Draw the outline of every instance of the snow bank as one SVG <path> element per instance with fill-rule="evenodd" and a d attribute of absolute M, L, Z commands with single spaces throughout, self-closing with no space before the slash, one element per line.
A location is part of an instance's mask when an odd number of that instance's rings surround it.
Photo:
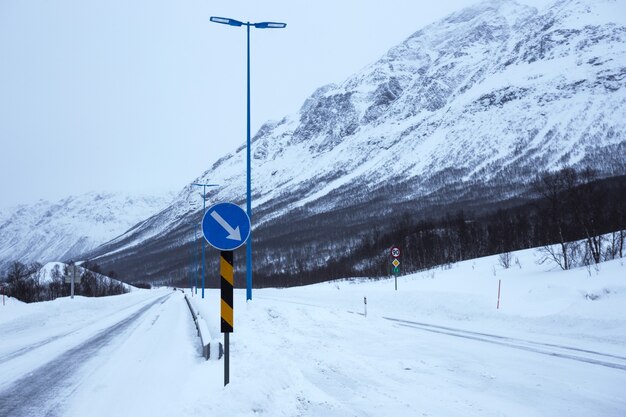
<path fill-rule="evenodd" d="M 505 270 L 494 255 L 398 278 L 398 291 L 394 291 L 394 279 L 337 281 L 296 288 L 254 290 L 253 302 L 245 302 L 245 290 L 235 290 L 235 329 L 231 337 L 231 383 L 225 388 L 221 387 L 222 370 L 215 367 L 191 370 L 189 387 L 204 383 L 209 394 L 202 397 L 182 395 L 184 413 L 190 415 L 237 416 L 262 415 L 280 416 L 413 415 L 463 416 L 522 415 L 526 416 L 623 415 L 626 405 L 621 389 L 626 382 L 626 371 L 585 362 L 586 351 L 600 352 L 604 359 L 626 366 L 626 271 L 623 260 L 610 261 L 597 268 L 562 271 L 538 264 L 539 254 L 534 249 L 514 253 L 513 267 Z M 216 324 L 219 318 L 219 291 L 209 290 L 205 299 L 195 299 Z M 420 329 L 388 318 L 429 324 L 430 329 Z M 368 317 L 363 316 L 363 297 L 368 301 Z M 496 308 L 499 281 L 501 285 L 500 309 Z"/>

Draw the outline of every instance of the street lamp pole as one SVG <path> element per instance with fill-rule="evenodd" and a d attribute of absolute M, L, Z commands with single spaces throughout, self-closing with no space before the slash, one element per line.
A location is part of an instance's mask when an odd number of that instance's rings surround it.
<path fill-rule="evenodd" d="M 198 269 L 198 253 L 197 248 L 194 248 L 193 253 L 193 258 L 196 263 L 196 287 L 195 292 L 197 296 L 198 293 L 198 273 L 200 272 Z M 194 238 L 195 238 L 194 243 L 198 241 L 198 225 L 196 224 L 194 228 L 193 234 Z"/>
<path fill-rule="evenodd" d="M 191 267 L 188 273 L 188 282 L 190 286 L 190 292 L 193 297 L 193 277 L 194 273 L 193 268 L 196 264 L 196 260 L 194 254 L 194 249 L 195 241 L 189 249 L 189 252 Z"/>
<path fill-rule="evenodd" d="M 251 135 L 250 112 L 250 26 L 260 29 L 272 29 L 285 28 L 287 23 L 273 22 L 260 22 L 256 23 L 242 22 L 234 19 L 212 16 L 209 21 L 216 23 L 224 24 L 237 27 L 246 26 L 247 30 L 247 141 L 246 139 L 247 147 L 247 200 L 246 207 L 248 216 L 252 223 L 251 194 Z M 250 230 L 250 234 L 246 244 L 246 299 L 251 301 L 252 297 L 252 230 Z"/>
<path fill-rule="evenodd" d="M 205 245 L 203 240 L 202 245 L 202 289 L 201 296 L 204 300 L 205 284 Z M 192 183 L 192 186 L 199 186 L 203 187 L 203 217 L 206 211 L 206 187 L 218 186 L 215 184 L 204 184 Z M 197 288 L 196 291 L 197 294 Z"/>
<path fill-rule="evenodd" d="M 250 93 L 250 25 L 248 21 L 247 28 L 247 143 L 247 202 L 246 206 L 247 214 L 252 225 L 251 191 L 251 138 Z M 246 244 L 246 299 L 247 301 L 252 299 L 252 228 L 251 226 L 250 234 Z"/>
<path fill-rule="evenodd" d="M 195 265 L 195 271 L 193 275 L 195 275 L 195 294 L 197 294 L 198 282 L 199 271 L 198 264 L 199 264 L 198 259 L 198 254 L 195 246 L 198 241 L 198 235 L 197 231 L 200 225 L 198 223 L 190 222 L 189 224 L 193 226 L 194 230 L 194 238 L 191 249 L 192 259 L 193 265 Z M 190 285 L 192 296 L 194 295 L 193 277 L 190 277 Z"/>

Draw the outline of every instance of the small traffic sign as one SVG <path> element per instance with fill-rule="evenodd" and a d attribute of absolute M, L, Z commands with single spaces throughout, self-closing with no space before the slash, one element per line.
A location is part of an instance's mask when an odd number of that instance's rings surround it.
<path fill-rule="evenodd" d="M 391 250 L 391 256 L 395 258 L 396 258 L 400 257 L 401 253 L 400 248 L 396 247 L 392 247 Z"/>
<path fill-rule="evenodd" d="M 72 280 L 72 276 L 71 275 L 69 276 L 64 276 L 64 283 L 69 284 L 71 284 Z M 76 274 L 74 282 L 76 284 L 81 284 L 81 276 L 80 274 Z"/>
<path fill-rule="evenodd" d="M 218 203 L 209 207 L 205 213 L 202 222 L 202 229 L 204 237 L 209 244 L 215 248 L 222 251 L 230 251 L 238 248 L 246 242 L 250 234 L 251 226 L 250 220 L 245 211 L 235 204 L 226 202 L 228 203 Z"/>
<path fill-rule="evenodd" d="M 392 265 L 397 268 L 400 264 L 401 263 L 397 260 L 399 259 L 395 259 L 392 261 Z"/>

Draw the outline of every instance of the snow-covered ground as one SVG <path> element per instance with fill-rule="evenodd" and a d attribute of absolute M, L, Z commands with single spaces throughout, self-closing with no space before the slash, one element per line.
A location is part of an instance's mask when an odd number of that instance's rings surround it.
<path fill-rule="evenodd" d="M 0 307 L 0 410 L 11 410 L 7 415 L 112 416 L 525 416 L 626 416 L 626 268 L 623 260 L 607 262 L 596 269 L 557 271 L 536 263 L 538 256 L 532 249 L 513 254 L 520 262 L 505 270 L 499 265 L 497 257 L 482 258 L 399 278 L 396 292 L 393 280 L 333 282 L 297 288 L 254 290 L 252 302 L 245 303 L 245 290 L 235 291 L 235 331 L 231 336 L 231 383 L 223 388 L 223 360 L 204 360 L 192 320 L 181 293 L 170 290 L 137 291 L 121 296 L 96 299 L 75 298 L 28 305 L 12 302 Z M 219 337 L 219 291 L 209 290 L 204 300 L 194 293 L 193 300 L 207 321 L 214 337 Z M 499 280 L 501 284 L 500 308 L 496 309 Z M 367 296 L 367 317 L 363 313 Z"/>

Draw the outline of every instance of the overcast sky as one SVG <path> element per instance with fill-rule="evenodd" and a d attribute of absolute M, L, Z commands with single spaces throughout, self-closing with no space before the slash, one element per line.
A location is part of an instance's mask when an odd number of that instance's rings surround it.
<path fill-rule="evenodd" d="M 472 0 L 447 0 L 432 2 L 413 0 L 245 0 L 212 1 L 188 0 L 1 0 L 0 11 L 0 208 L 45 198 L 54 200 L 89 191 L 113 191 L 155 193 L 178 190 L 210 167 L 214 161 L 244 143 L 246 132 L 245 59 L 246 29 L 209 23 L 209 16 L 224 16 L 246 21 L 279 21 L 288 23 L 287 29 L 265 30 L 251 29 L 252 134 L 268 119 L 279 119 L 298 110 L 305 98 L 321 85 L 341 81 L 375 60 L 423 26 L 476 1 Z M 519 0 L 542 9 L 550 0 Z"/>

